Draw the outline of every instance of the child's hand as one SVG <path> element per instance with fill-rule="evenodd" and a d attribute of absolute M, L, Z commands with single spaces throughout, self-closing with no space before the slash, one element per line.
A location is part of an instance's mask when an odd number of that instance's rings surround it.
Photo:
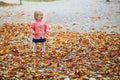
<path fill-rule="evenodd" d="M 51 32 L 47 31 L 46 34 L 49 34 Z"/>
<path fill-rule="evenodd" d="M 38 33 L 34 32 L 33 35 L 36 35 Z"/>

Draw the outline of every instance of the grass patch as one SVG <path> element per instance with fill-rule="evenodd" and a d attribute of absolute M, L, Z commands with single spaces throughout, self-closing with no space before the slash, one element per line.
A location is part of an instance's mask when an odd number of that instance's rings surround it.
<path fill-rule="evenodd" d="M 0 7 L 7 6 L 14 6 L 18 4 L 9 3 L 5 3 L 7 2 L 0 1 Z"/>
<path fill-rule="evenodd" d="M 48 2 L 57 1 L 55 0 L 25 0 L 23 1 L 34 2 Z"/>

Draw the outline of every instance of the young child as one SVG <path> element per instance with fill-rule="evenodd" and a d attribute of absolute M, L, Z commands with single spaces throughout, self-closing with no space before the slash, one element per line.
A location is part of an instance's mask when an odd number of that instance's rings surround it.
<path fill-rule="evenodd" d="M 40 11 L 35 11 L 34 13 L 34 17 L 35 21 L 33 21 L 30 27 L 31 32 L 33 36 L 33 41 L 32 39 L 33 45 L 33 53 L 36 53 L 37 49 L 37 43 L 41 43 L 42 45 L 42 53 L 46 52 L 45 51 L 45 46 L 46 38 L 46 34 L 48 31 L 48 27 L 46 23 L 42 20 L 43 18 L 43 13 Z"/>

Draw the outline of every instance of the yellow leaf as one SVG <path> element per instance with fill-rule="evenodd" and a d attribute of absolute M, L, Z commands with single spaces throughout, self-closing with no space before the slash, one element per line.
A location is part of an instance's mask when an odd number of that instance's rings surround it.
<path fill-rule="evenodd" d="M 110 61 L 110 58 L 106 56 L 106 58 L 105 56 L 106 61 Z"/>
<path fill-rule="evenodd" d="M 7 53 L 8 53 L 12 52 L 9 50 L 4 51 Z"/>
<path fill-rule="evenodd" d="M 0 58 L 0 61 L 3 61 L 4 58 Z"/>
<path fill-rule="evenodd" d="M 77 79 L 80 80 L 84 80 L 84 76 L 81 76 Z"/>
<path fill-rule="evenodd" d="M 52 74 L 53 76 L 58 75 L 59 75 L 59 72 L 53 72 Z"/>
<path fill-rule="evenodd" d="M 4 77 L 9 78 L 10 76 L 10 74 L 6 74 L 5 76 L 4 74 Z"/>
<path fill-rule="evenodd" d="M 2 50 L 1 49 L 0 54 L 4 54 L 4 50 Z"/>
<path fill-rule="evenodd" d="M 114 50 L 116 51 L 120 49 L 117 47 L 116 46 L 113 50 Z"/>
<path fill-rule="evenodd" d="M 52 62 L 51 67 L 54 68 L 58 67 L 58 63 L 53 63 Z"/>
<path fill-rule="evenodd" d="M 33 57 L 37 56 L 35 55 L 37 54 L 32 54 Z"/>

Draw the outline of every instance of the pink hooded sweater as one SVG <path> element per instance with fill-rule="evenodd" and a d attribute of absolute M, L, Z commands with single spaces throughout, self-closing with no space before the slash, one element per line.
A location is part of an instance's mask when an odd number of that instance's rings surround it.
<path fill-rule="evenodd" d="M 45 34 L 48 32 L 48 28 L 47 24 L 43 21 L 35 21 L 31 24 L 30 29 L 33 35 L 34 40 L 35 39 L 42 39 L 46 38 Z"/>

